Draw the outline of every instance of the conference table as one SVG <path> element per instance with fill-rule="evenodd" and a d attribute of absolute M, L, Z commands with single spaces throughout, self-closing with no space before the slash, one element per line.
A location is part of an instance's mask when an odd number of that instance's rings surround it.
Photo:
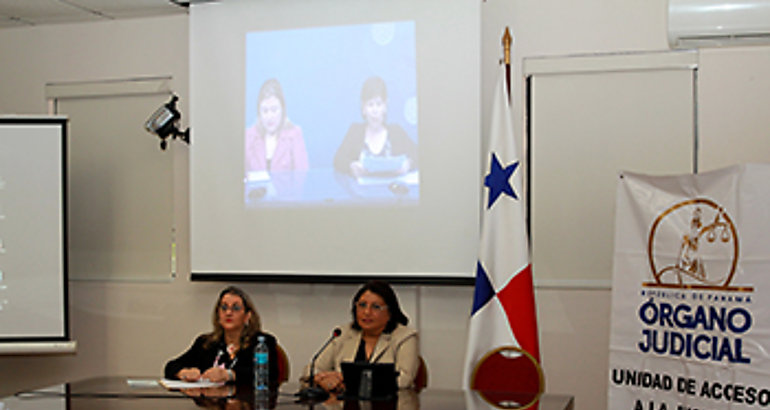
<path fill-rule="evenodd" d="M 539 410 L 574 410 L 573 397 L 565 395 L 543 394 L 538 396 L 526 395 L 505 396 L 499 393 L 428 388 L 420 392 L 405 390 L 400 391 L 397 398 L 390 400 L 373 400 L 369 401 L 332 399 L 322 402 L 299 402 L 294 394 L 299 389 L 297 384 L 287 383 L 268 395 L 255 395 L 252 386 L 225 386 L 201 389 L 169 390 L 160 385 L 157 378 L 147 377 L 122 377 L 98 377 L 22 392 L 0 399 L 0 410 L 37 410 L 152 409 L 288 409 L 391 409 L 408 410 L 412 409 L 437 410 L 469 409 L 474 410 L 501 408 Z M 525 404 L 518 401 L 530 401 Z M 501 399 L 495 404 L 494 399 Z"/>

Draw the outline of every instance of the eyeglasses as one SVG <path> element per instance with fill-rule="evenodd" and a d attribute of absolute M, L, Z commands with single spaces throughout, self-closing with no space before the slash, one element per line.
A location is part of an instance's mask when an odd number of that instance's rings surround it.
<path fill-rule="evenodd" d="M 357 308 L 364 310 L 368 308 L 369 307 L 371 307 L 373 311 L 377 312 L 381 312 L 386 310 L 387 309 L 387 305 L 382 305 L 375 303 L 369 304 L 363 301 L 361 302 L 356 303 Z"/>
<path fill-rule="evenodd" d="M 233 312 L 234 313 L 238 313 L 245 309 L 244 308 L 243 306 L 239 304 L 235 304 L 231 306 L 224 303 L 223 303 L 218 306 L 220 311 L 225 312 L 229 310 Z"/>

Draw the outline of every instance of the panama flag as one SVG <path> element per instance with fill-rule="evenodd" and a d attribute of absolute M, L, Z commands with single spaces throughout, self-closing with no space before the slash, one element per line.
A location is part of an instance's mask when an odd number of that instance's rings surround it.
<path fill-rule="evenodd" d="M 495 93 L 489 139 L 489 149 L 483 185 L 485 196 L 478 261 L 476 269 L 475 289 L 465 363 L 463 385 L 473 388 L 481 388 L 478 383 L 482 374 L 473 374 L 477 370 L 481 373 L 481 360 L 487 359 L 501 347 L 512 347 L 514 351 L 521 351 L 519 364 L 487 367 L 485 386 L 495 386 L 499 383 L 525 377 L 519 369 L 523 367 L 532 370 L 541 375 L 539 388 L 542 380 L 539 363 L 539 352 L 535 305 L 531 266 L 529 258 L 522 191 L 522 166 L 516 151 L 510 107 L 506 95 L 506 82 L 505 67 L 501 64 L 498 82 Z M 524 371 L 530 375 L 532 371 Z"/>

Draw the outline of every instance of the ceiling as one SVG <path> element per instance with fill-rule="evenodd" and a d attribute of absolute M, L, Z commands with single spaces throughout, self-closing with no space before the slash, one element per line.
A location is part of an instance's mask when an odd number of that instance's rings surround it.
<path fill-rule="evenodd" d="M 100 21 L 129 18 L 181 14 L 187 13 L 187 9 L 176 3 L 189 3 L 189 1 L 172 0 L 0 0 L 0 29 L 6 28 L 65 23 Z"/>

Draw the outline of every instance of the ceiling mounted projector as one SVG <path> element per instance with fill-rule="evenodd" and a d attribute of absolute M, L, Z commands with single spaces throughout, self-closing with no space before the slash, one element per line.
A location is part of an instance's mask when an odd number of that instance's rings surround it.
<path fill-rule="evenodd" d="M 169 2 L 175 5 L 182 7 L 188 8 L 190 5 L 206 3 L 214 3 L 220 1 L 218 0 L 191 0 L 187 1 L 179 0 L 169 0 Z"/>

